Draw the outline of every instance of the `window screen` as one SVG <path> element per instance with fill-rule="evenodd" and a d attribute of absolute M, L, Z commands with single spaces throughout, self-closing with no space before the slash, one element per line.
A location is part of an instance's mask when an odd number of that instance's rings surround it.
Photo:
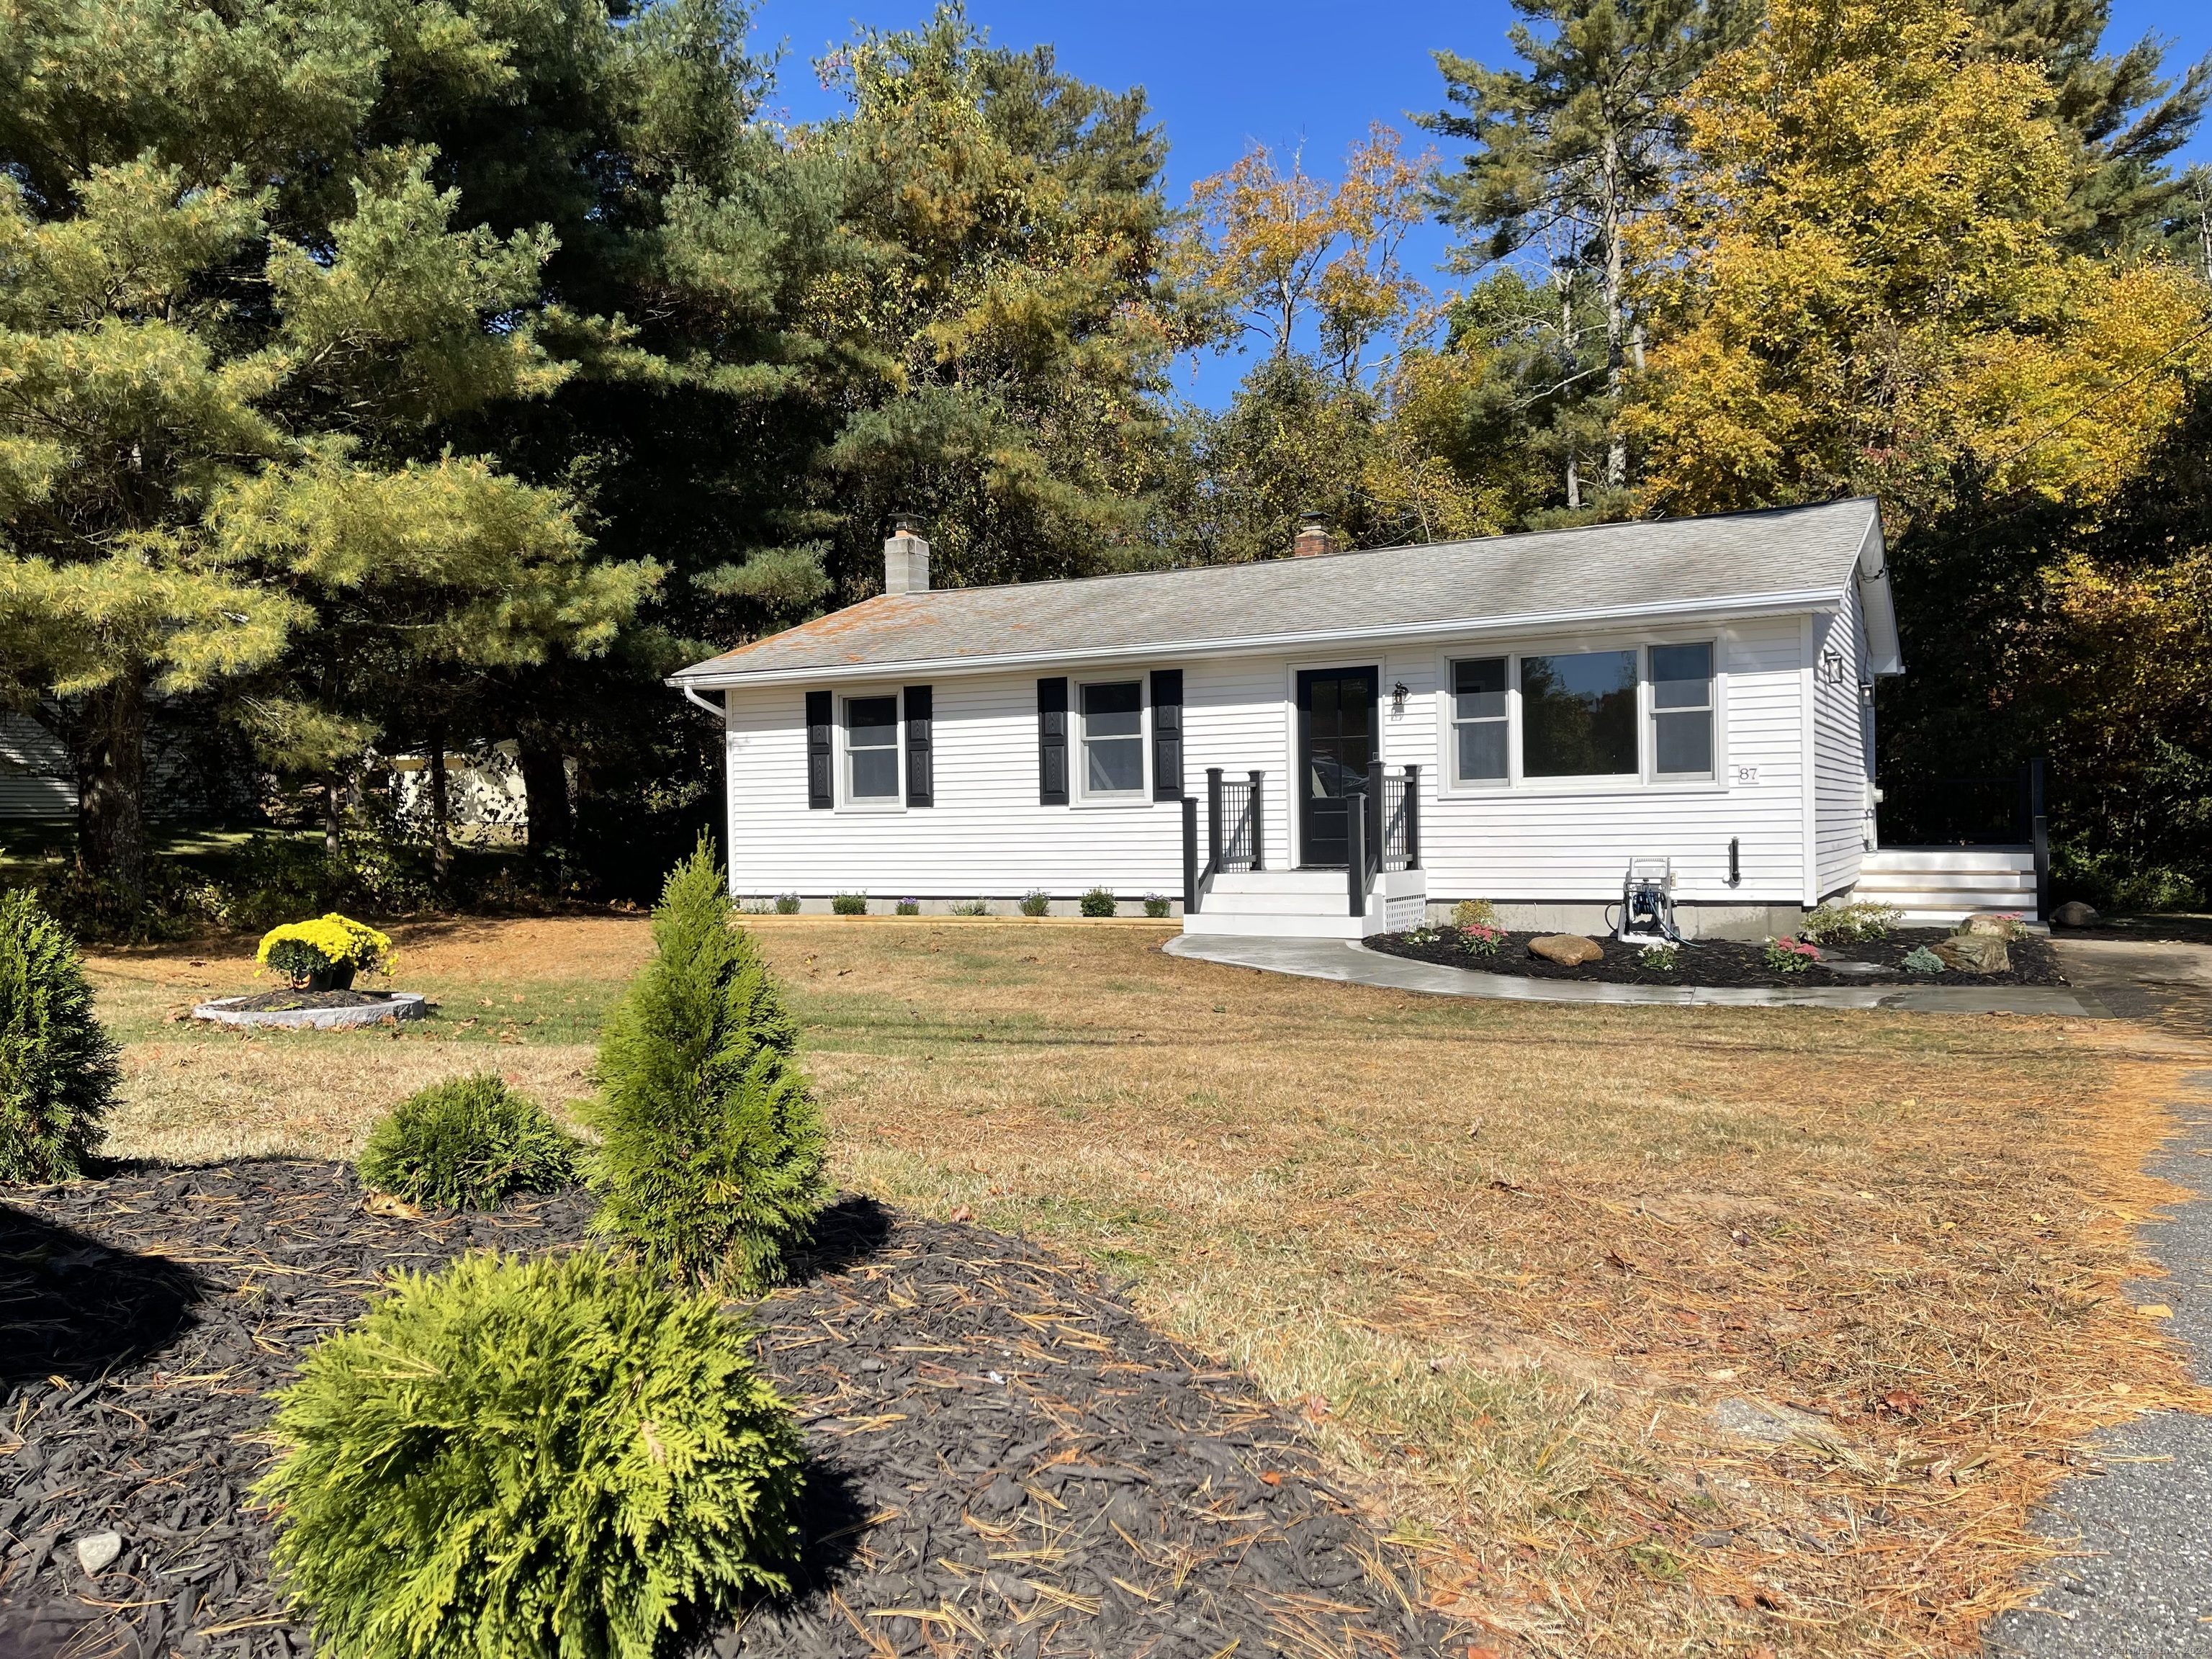
<path fill-rule="evenodd" d="M 1085 792 L 1088 794 L 1139 793 L 1144 787 L 1141 683 L 1129 682 L 1085 685 L 1081 688 L 1081 713 Z"/>
<path fill-rule="evenodd" d="M 1712 647 L 1709 644 L 1656 646 L 1650 648 L 1654 732 L 1655 773 L 1661 776 L 1711 775 L 1714 767 Z"/>
<path fill-rule="evenodd" d="M 1520 661 L 1524 776 L 1531 777 L 1620 776 L 1638 774 L 1637 728 L 1638 652 L 1628 650 L 1523 657 Z"/>
<path fill-rule="evenodd" d="M 1503 781 L 1509 769 L 1507 659 L 1496 658 L 1455 662 L 1453 665 L 1454 773 L 1457 781 Z"/>
<path fill-rule="evenodd" d="M 896 800 L 899 794 L 898 701 L 895 696 L 851 698 L 845 702 L 848 798 L 855 801 Z"/>

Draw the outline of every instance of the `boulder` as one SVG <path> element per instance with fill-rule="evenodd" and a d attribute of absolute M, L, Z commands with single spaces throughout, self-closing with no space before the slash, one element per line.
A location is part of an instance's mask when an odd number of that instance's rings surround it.
<path fill-rule="evenodd" d="M 1982 975 L 2008 971 L 2011 966 L 2004 939 L 1986 933 L 1962 933 L 1944 939 L 1933 947 L 1935 953 L 1951 970 Z"/>
<path fill-rule="evenodd" d="M 2016 936 L 2021 930 L 2019 922 L 2014 919 L 2005 915 L 1978 914 L 1969 917 L 1956 929 L 1960 934 L 1984 936 L 2008 939 Z"/>
<path fill-rule="evenodd" d="M 2059 927 L 2082 927 L 2094 925 L 2100 919 L 2100 914 L 2094 908 L 2078 899 L 2058 905 L 2051 913 L 2051 921 Z"/>
<path fill-rule="evenodd" d="M 1530 954 L 1563 966 L 1572 967 L 1601 961 L 1603 955 L 1602 947 L 1594 939 L 1578 935 L 1548 935 L 1537 937 L 1530 941 L 1528 947 Z"/>

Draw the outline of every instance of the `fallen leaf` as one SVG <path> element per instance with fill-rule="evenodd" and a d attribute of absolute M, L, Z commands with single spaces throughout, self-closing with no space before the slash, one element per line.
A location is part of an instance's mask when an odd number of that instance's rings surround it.
<path fill-rule="evenodd" d="M 1610 1265 L 1625 1274 L 1634 1272 L 1633 1264 L 1616 1249 L 1608 1249 L 1604 1259 Z"/>
<path fill-rule="evenodd" d="M 2172 1308 L 2166 1304 L 2138 1304 L 2135 1310 L 2139 1315 L 2148 1317 L 2170 1320 L 2173 1316 Z"/>
<path fill-rule="evenodd" d="M 1527 1188 L 1501 1177 L 1494 1177 L 1489 1183 L 1491 1189 L 1505 1191 L 1518 1194 L 1525 1194 Z"/>
<path fill-rule="evenodd" d="M 1887 1392 L 1881 1398 L 1881 1404 L 1892 1413 L 1900 1416 L 1909 1416 L 1918 1411 L 1923 1403 L 1920 1396 L 1908 1388 L 1899 1388 Z"/>
<path fill-rule="evenodd" d="M 1306 1396 L 1303 1403 L 1304 1410 L 1309 1416 L 1316 1419 L 1328 1417 L 1330 1413 L 1330 1407 L 1325 1397 L 1316 1392 Z"/>
<path fill-rule="evenodd" d="M 423 1212 L 421 1206 L 391 1194 L 371 1189 L 364 1197 L 362 1207 L 368 1214 L 392 1218 L 419 1218 Z"/>
<path fill-rule="evenodd" d="M 1271 1486 L 1280 1486 L 1284 1478 L 1280 1473 L 1270 1470 L 1262 1473 L 1259 1477 L 1262 1483 Z"/>
<path fill-rule="evenodd" d="M 1486 1644 L 1470 1645 L 1466 1651 L 1466 1659 L 1504 1659 L 1501 1650 Z"/>
<path fill-rule="evenodd" d="M 964 1204 L 953 1208 L 949 1217 L 949 1220 L 955 1223 L 963 1223 L 972 1222 L 974 1218 L 972 1209 Z"/>

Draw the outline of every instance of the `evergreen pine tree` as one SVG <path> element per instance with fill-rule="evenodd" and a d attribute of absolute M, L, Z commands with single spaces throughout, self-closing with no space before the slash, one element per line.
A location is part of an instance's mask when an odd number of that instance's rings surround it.
<path fill-rule="evenodd" d="M 94 1014 L 93 998 L 70 939 L 25 889 L 0 896 L 0 1182 L 44 1182 L 74 1176 L 104 1133 L 100 1121 L 118 1083 L 114 1046 Z"/>
<path fill-rule="evenodd" d="M 592 1182 L 603 1196 L 596 1228 L 630 1242 L 651 1264 L 685 1276 L 725 1275 L 745 1289 L 779 1280 L 785 1247 L 803 1236 L 829 1194 L 823 1174 L 827 1134 L 794 1055 L 798 1030 L 750 936 L 737 927 L 710 839 L 704 838 L 670 876 L 653 921 L 657 955 L 632 983 L 605 1030 L 597 1065 L 601 1092 L 588 1114 L 605 1141 L 593 1160 Z"/>

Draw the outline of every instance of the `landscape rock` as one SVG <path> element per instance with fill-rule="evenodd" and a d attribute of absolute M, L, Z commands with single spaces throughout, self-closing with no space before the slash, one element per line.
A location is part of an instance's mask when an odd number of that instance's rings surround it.
<path fill-rule="evenodd" d="M 2021 931 L 2019 922 L 2014 918 L 2002 915 L 1978 914 L 1968 917 L 1957 930 L 1959 934 L 1992 937 L 2001 939 L 2009 939 Z"/>
<path fill-rule="evenodd" d="M 1935 953 L 1951 970 L 1978 975 L 1996 974 L 2008 971 L 2011 963 L 2004 939 L 1984 933 L 1966 933 L 1955 934 L 1937 943 L 1933 948 Z"/>
<path fill-rule="evenodd" d="M 1581 935 L 1541 935 L 1532 939 L 1528 946 L 1530 954 L 1566 967 L 1572 967 L 1601 961 L 1603 957 L 1602 947 L 1595 940 Z"/>
<path fill-rule="evenodd" d="M 115 1561 L 121 1553 L 124 1540 L 118 1534 L 110 1529 L 90 1534 L 78 1539 L 76 1544 L 76 1553 L 80 1565 L 88 1576 L 97 1577 Z"/>
<path fill-rule="evenodd" d="M 2072 900 L 2059 905 L 2052 911 L 2051 919 L 2057 925 L 2070 927 L 2083 927 L 2094 925 L 2100 920 L 2100 913 L 2093 907 L 2080 900 Z"/>

